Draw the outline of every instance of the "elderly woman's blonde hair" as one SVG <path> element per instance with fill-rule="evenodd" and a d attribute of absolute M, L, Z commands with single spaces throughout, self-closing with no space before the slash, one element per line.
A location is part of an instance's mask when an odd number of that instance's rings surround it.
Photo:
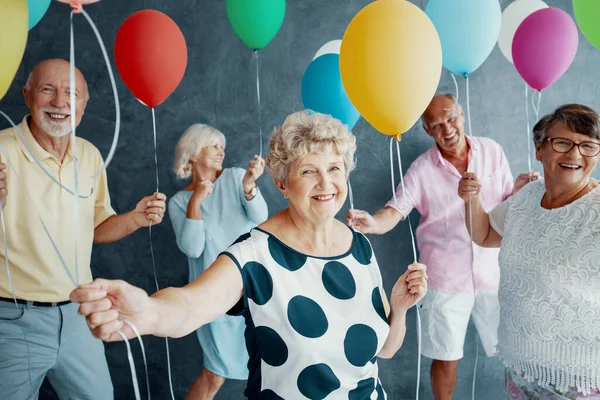
<path fill-rule="evenodd" d="M 327 115 L 306 111 L 301 111 L 288 116 L 282 125 L 273 130 L 270 140 L 270 150 L 265 159 L 269 174 L 276 180 L 286 182 L 291 164 L 307 155 L 312 153 L 323 154 L 332 150 L 342 157 L 347 175 L 354 169 L 354 155 L 356 148 L 356 140 L 354 136 L 342 122 Z"/>
<path fill-rule="evenodd" d="M 192 171 L 192 165 L 189 158 L 197 156 L 203 148 L 222 141 L 224 148 L 226 143 L 225 135 L 217 129 L 204 124 L 196 123 L 187 128 L 181 137 L 176 147 L 175 154 L 175 160 L 173 170 L 179 179 L 183 179 L 190 178 Z"/>

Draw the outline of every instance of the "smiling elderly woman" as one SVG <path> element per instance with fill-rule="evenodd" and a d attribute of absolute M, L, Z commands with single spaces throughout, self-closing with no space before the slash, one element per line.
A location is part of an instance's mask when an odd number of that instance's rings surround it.
<path fill-rule="evenodd" d="M 533 130 L 537 158 L 544 166 L 544 180 L 531 183 L 486 215 L 479 199 L 479 183 L 472 174 L 466 174 L 459 186 L 459 195 L 465 200 L 467 216 L 470 196 L 473 209 L 473 240 L 482 247 L 501 247 L 499 260 L 501 273 L 499 296 L 501 310 L 499 334 L 499 352 L 507 368 L 508 399 L 537 398 L 552 400 L 598 398 L 600 383 L 600 192 L 599 182 L 590 177 L 600 157 L 600 116 L 593 110 L 583 105 L 569 104 L 561 107 L 538 122 Z"/>
<path fill-rule="evenodd" d="M 399 349 L 404 339 L 406 313 L 426 292 L 425 265 L 412 264 L 394 286 L 389 304 L 383 288 L 380 271 L 371 246 L 365 237 L 334 218 L 346 200 L 348 176 L 353 167 L 355 138 L 341 122 L 321 114 L 301 112 L 291 115 L 272 134 L 266 165 L 277 186 L 289 203 L 289 207 L 241 237 L 193 282 L 183 288 L 168 288 L 148 297 L 144 291 L 121 281 L 97 280 L 74 291 L 70 300 L 82 303 L 80 309 L 95 336 L 108 341 L 119 340 L 118 328 L 132 338 L 135 334 L 117 318 L 121 317 L 133 322 L 142 333 L 160 336 L 181 337 L 229 311 L 241 313 L 246 319 L 246 343 L 250 359 L 249 364 L 250 374 L 245 394 L 250 399 L 321 399 L 325 398 L 354 399 L 385 398 L 379 379 L 376 357 L 390 358 Z"/>

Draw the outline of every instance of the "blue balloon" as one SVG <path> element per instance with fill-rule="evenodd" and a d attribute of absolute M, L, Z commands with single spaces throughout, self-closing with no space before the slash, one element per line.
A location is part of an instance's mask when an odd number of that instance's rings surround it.
<path fill-rule="evenodd" d="M 313 60 L 306 70 L 302 79 L 301 92 L 302 100 L 305 108 L 317 112 L 330 115 L 338 119 L 348 126 L 351 131 L 360 117 L 359 113 L 353 105 L 347 95 L 341 80 L 339 61 L 339 54 L 325 54 Z"/>
<path fill-rule="evenodd" d="M 45 14 L 50 4 L 51 0 L 27 0 L 28 6 L 28 10 L 29 30 L 31 30 L 41 19 Z"/>
<path fill-rule="evenodd" d="M 479 68 L 491 53 L 499 37 L 502 15 L 499 0 L 430 0 L 426 7 L 426 13 L 434 24 L 440 38 L 442 47 L 443 66 L 455 74 L 467 75 Z"/>

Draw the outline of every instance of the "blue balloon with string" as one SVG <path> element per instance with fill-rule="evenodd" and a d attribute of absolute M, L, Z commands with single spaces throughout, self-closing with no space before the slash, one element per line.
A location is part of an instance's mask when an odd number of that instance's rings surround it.
<path fill-rule="evenodd" d="M 348 126 L 351 131 L 360 117 L 359 113 L 353 105 L 347 95 L 342 82 L 340 73 L 339 54 L 325 54 L 313 60 L 307 68 L 303 76 L 301 87 L 301 95 L 303 104 L 306 109 L 321 113 L 330 115 L 338 119 Z"/>
<path fill-rule="evenodd" d="M 31 30 L 41 19 L 45 14 L 49 7 L 51 0 L 27 0 L 28 6 L 28 12 L 29 30 Z"/>
<path fill-rule="evenodd" d="M 502 15 L 501 7 L 498 0 L 429 0 L 425 10 L 427 15 L 433 23 L 438 33 L 442 47 L 442 63 L 444 67 L 453 73 L 466 76 L 476 70 L 488 57 L 492 51 L 498 39 L 501 27 Z"/>

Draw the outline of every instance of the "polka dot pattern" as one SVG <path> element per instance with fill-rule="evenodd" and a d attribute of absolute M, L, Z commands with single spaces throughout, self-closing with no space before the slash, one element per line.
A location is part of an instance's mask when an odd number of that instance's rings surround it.
<path fill-rule="evenodd" d="M 261 348 L 261 357 L 265 363 L 275 367 L 281 366 L 287 361 L 288 355 L 288 348 L 281 336 L 274 330 L 265 326 L 256 327 L 256 334 L 259 339 Z"/>
<path fill-rule="evenodd" d="M 386 315 L 384 306 L 381 295 L 380 289 L 379 287 L 375 287 L 372 292 L 372 294 L 371 298 L 373 306 L 378 315 L 387 323 L 388 321 Z"/>
<path fill-rule="evenodd" d="M 344 341 L 344 349 L 347 360 L 353 365 L 359 367 L 365 366 L 376 354 L 378 341 L 376 332 L 369 326 L 361 324 L 357 324 L 350 327 L 347 332 Z"/>
<path fill-rule="evenodd" d="M 364 235 L 358 233 L 354 233 L 354 242 L 352 247 L 351 252 L 354 257 L 360 264 L 365 265 L 370 265 L 373 252 L 370 244 Z"/>
<path fill-rule="evenodd" d="M 288 248 L 281 243 L 275 238 L 273 236 L 269 236 L 268 241 L 268 247 L 272 258 L 282 267 L 290 271 L 297 271 L 305 264 L 307 260 L 307 256 L 294 251 Z"/>
<path fill-rule="evenodd" d="M 246 296 L 254 301 L 257 305 L 264 305 L 271 299 L 273 292 L 273 280 L 268 270 L 261 264 L 257 262 L 251 261 L 245 264 L 242 271 L 243 274 L 247 283 L 247 287 L 244 288 Z"/>
<path fill-rule="evenodd" d="M 322 308 L 313 300 L 303 296 L 295 296 L 290 301 L 288 305 L 288 318 L 291 325 L 300 335 L 310 338 L 318 338 L 325 334 L 328 328 L 328 321 Z"/>
<path fill-rule="evenodd" d="M 340 387 L 340 381 L 328 365 L 322 363 L 309 366 L 306 368 L 299 374 L 297 382 L 299 391 L 307 398 L 313 400 L 321 400 L 328 396 L 332 392 Z"/>
<path fill-rule="evenodd" d="M 347 267 L 341 263 L 336 261 L 332 261 L 325 264 L 322 274 L 322 281 L 325 288 L 330 295 L 341 300 L 347 300 L 353 298 L 356 293 L 356 284 L 353 275 Z"/>
<path fill-rule="evenodd" d="M 373 391 L 375 384 L 375 378 L 369 378 L 364 380 L 359 381 L 357 387 L 349 392 L 349 400 L 362 400 L 369 399 Z"/>

